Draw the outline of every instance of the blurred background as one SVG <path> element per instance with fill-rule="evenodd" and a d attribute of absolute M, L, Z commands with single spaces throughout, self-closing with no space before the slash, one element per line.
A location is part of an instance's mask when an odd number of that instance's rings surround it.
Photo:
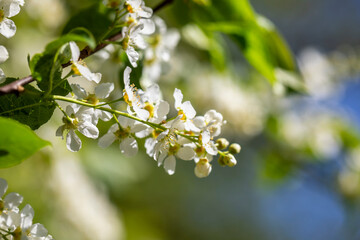
<path fill-rule="evenodd" d="M 304 94 L 286 94 L 281 87 L 273 86 L 246 61 L 243 54 L 231 38 L 222 33 L 208 34 L 187 11 L 190 2 L 201 7 L 212 3 L 204 0 L 189 1 L 175 0 L 173 4 L 157 12 L 165 21 L 169 28 L 177 28 L 182 38 L 172 53 L 171 60 L 163 66 L 162 75 L 158 82 L 166 100 L 173 104 L 172 94 L 175 87 L 182 88 L 185 100 L 190 100 L 200 115 L 211 109 L 221 112 L 227 122 L 221 135 L 242 145 L 242 152 L 236 156 L 238 163 L 234 168 L 222 168 L 214 159 L 212 173 L 206 179 L 197 179 L 194 174 L 194 164 L 178 160 L 175 175 L 170 176 L 142 151 L 134 159 L 122 156 L 117 143 L 106 149 L 100 149 L 95 141 L 83 139 L 83 147 L 79 153 L 70 153 L 61 139 L 55 137 L 55 131 L 61 124 L 61 114 L 57 111 L 52 120 L 37 131 L 40 136 L 52 142 L 53 146 L 43 150 L 16 167 L 0 170 L 0 176 L 9 182 L 9 192 L 19 192 L 35 211 L 35 222 L 43 223 L 55 239 L 105 239 L 153 240 L 170 239 L 237 239 L 295 239 L 335 240 L 340 239 L 360 239 L 360 63 L 360 28 L 356 26 L 360 19 L 360 2 L 356 0 L 341 1 L 331 0 L 274 0 L 250 0 L 251 4 L 256 12 L 270 20 L 282 34 L 293 53 L 308 93 Z M 26 57 L 42 51 L 45 45 L 59 35 L 70 17 L 96 1 L 27 0 L 20 14 L 13 18 L 17 26 L 17 33 L 13 38 L 0 40 L 9 49 L 10 59 L 1 66 L 7 76 L 20 77 L 29 75 Z M 100 71 L 103 75 L 103 82 L 114 82 L 120 86 L 123 65 L 116 52 L 103 52 L 86 60 L 93 71 Z M 110 123 L 102 123 L 100 129 L 102 134 L 106 133 Z M 152 8 L 161 1 L 145 1 Z"/>

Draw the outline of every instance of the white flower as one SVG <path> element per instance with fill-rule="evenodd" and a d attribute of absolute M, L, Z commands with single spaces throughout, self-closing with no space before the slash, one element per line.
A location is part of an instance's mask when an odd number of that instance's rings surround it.
<path fill-rule="evenodd" d="M 195 157 L 195 153 L 193 147 L 186 145 L 190 142 L 186 139 L 178 136 L 175 132 L 178 126 L 182 124 L 178 116 L 171 124 L 170 128 L 163 132 L 159 134 L 154 145 L 153 150 L 147 149 L 147 151 L 153 151 L 153 158 L 158 162 L 158 166 L 161 166 L 162 163 L 164 163 L 164 168 L 166 172 L 170 175 L 175 174 L 176 161 L 175 157 L 179 158 L 183 160 L 191 160 Z"/>
<path fill-rule="evenodd" d="M 72 62 L 71 68 L 75 75 L 83 76 L 86 79 L 90 81 L 95 81 L 93 82 L 99 83 L 101 79 L 102 76 L 101 73 L 93 73 L 86 67 L 84 62 L 83 61 L 79 59 L 80 55 L 80 51 L 78 47 L 75 42 L 71 41 L 72 42 L 69 42 L 70 47 L 72 56 L 71 58 L 71 62 Z"/>
<path fill-rule="evenodd" d="M 187 102 L 182 103 L 183 97 L 182 91 L 176 88 L 173 95 L 175 100 L 175 107 L 178 112 L 178 116 L 182 116 L 181 119 L 183 121 L 185 130 L 188 131 L 199 132 L 199 130 L 194 124 L 192 120 L 196 115 L 196 112 L 192 105 L 190 101 L 185 101 Z"/>
<path fill-rule="evenodd" d="M 227 122 L 223 120 L 223 118 L 222 114 L 214 110 L 210 110 L 206 112 L 204 116 L 199 116 L 194 118 L 193 121 L 196 126 L 202 130 L 206 130 L 210 132 L 210 136 L 213 137 L 220 135 L 222 125 L 226 123 Z"/>
<path fill-rule="evenodd" d="M 93 123 L 92 115 L 93 117 L 93 112 L 91 108 L 80 108 L 76 109 L 76 107 L 71 105 L 67 105 L 66 112 L 69 118 L 64 117 L 63 120 L 64 124 L 58 128 L 56 132 L 56 136 L 60 136 L 63 137 L 64 131 L 67 131 L 66 142 L 67 148 L 71 151 L 75 152 L 80 150 L 82 144 L 80 138 L 76 135 L 75 131 L 77 130 L 85 136 L 94 139 L 98 138 L 99 132 L 97 128 Z"/>
<path fill-rule="evenodd" d="M 8 18 L 12 17 L 16 15 L 20 12 L 20 6 L 24 6 L 24 0 L 4 0 L 0 1 L 0 34 L 1 34 L 7 38 L 13 37 L 16 32 L 16 26 L 14 22 Z"/>
<path fill-rule="evenodd" d="M 0 216 L 2 212 L 7 213 L 11 211 L 13 212 L 17 212 L 19 211 L 18 206 L 22 203 L 23 199 L 23 198 L 20 194 L 16 193 L 10 193 L 5 196 L 5 198 L 3 198 L 3 197 L 6 192 L 8 187 L 7 183 L 5 179 L 0 178 Z"/>
<path fill-rule="evenodd" d="M 153 12 L 151 8 L 145 6 L 145 4 L 143 0 L 126 0 L 124 6 L 126 9 L 130 14 L 134 14 L 137 16 L 135 17 L 149 18 L 152 16 Z"/>
<path fill-rule="evenodd" d="M 148 111 L 149 113 L 149 117 L 148 122 L 159 124 L 166 120 L 166 117 L 169 112 L 170 108 L 169 104 L 165 101 L 161 99 L 161 94 L 159 86 L 156 84 L 151 85 L 146 91 L 141 94 L 140 93 L 141 99 L 144 103 L 144 109 Z M 153 128 L 148 126 L 145 130 L 137 133 L 136 134 L 137 137 L 142 138 L 147 136 L 154 131 L 155 131 Z"/>
<path fill-rule="evenodd" d="M 126 67 L 124 71 L 124 87 L 125 87 L 123 96 L 125 101 L 128 105 L 127 109 L 130 114 L 134 114 L 135 113 L 139 118 L 143 120 L 147 120 L 149 118 L 150 114 L 146 109 L 144 109 L 145 105 L 142 101 L 137 89 L 133 86 L 135 85 L 130 85 L 130 74 L 132 70 L 130 67 Z"/>
<path fill-rule="evenodd" d="M 138 151 L 138 145 L 136 140 L 133 136 L 134 133 L 143 129 L 143 125 L 137 125 L 135 121 L 131 119 L 125 117 L 119 116 L 118 119 L 120 126 L 117 124 L 112 125 L 106 134 L 99 139 L 98 145 L 103 148 L 110 146 L 115 140 L 120 140 L 120 149 L 123 154 L 130 157 L 136 155 Z"/>
<path fill-rule="evenodd" d="M 196 166 L 194 170 L 195 175 L 199 178 L 203 178 L 208 176 L 210 173 L 212 169 L 212 167 L 207 158 L 201 158 L 196 165 Z"/>
<path fill-rule="evenodd" d="M 32 223 L 34 215 L 34 211 L 32 207 L 28 204 L 20 211 L 22 212 L 18 213 L 14 213 L 10 214 L 8 219 L 7 220 L 9 225 L 12 230 L 12 234 L 14 237 L 14 239 L 29 240 L 35 240 L 52 239 L 45 227 L 41 224 L 38 223 L 34 224 Z"/>
<path fill-rule="evenodd" d="M 71 84 L 71 89 L 72 87 L 73 93 L 80 99 L 88 101 L 86 102 L 96 105 L 104 103 L 99 101 L 106 98 L 107 98 L 114 89 L 114 84 L 112 83 L 103 83 L 96 86 L 95 89 L 94 93 L 89 93 L 83 88 L 78 84 Z M 112 118 L 112 114 L 108 112 L 101 110 L 92 108 L 87 111 L 93 111 L 93 122 L 96 126 L 99 118 L 103 120 L 104 121 L 108 121 Z M 103 106 L 105 107 L 110 108 L 110 106 L 106 105 Z"/>
<path fill-rule="evenodd" d="M 122 30 L 122 34 L 123 38 L 121 39 L 122 43 L 122 47 L 123 49 L 126 53 L 130 62 L 133 67 L 137 67 L 137 61 L 139 58 L 139 53 L 135 50 L 136 48 L 141 49 L 145 49 L 147 45 L 146 44 L 141 34 L 140 34 L 142 29 L 144 28 L 144 24 L 137 24 L 133 23 L 128 27 L 123 27 Z"/>
<path fill-rule="evenodd" d="M 147 42 L 149 43 L 149 47 L 146 48 L 144 58 L 143 77 L 143 81 L 145 81 L 145 84 L 150 84 L 157 81 L 161 74 L 162 64 L 170 60 L 170 55 L 171 51 L 175 48 L 178 43 L 180 39 L 180 35 L 178 31 L 174 29 L 167 30 L 166 24 L 160 17 L 154 16 L 153 19 L 155 23 L 156 27 L 156 32 L 152 35 L 147 38 Z"/>

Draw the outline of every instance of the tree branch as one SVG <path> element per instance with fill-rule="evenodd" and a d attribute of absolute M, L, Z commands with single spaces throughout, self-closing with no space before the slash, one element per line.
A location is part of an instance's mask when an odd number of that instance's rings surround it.
<path fill-rule="evenodd" d="M 0 87 L 0 97 L 1 95 L 12 94 L 17 94 L 17 95 L 25 90 L 23 86 L 35 81 L 35 80 L 31 75 L 24 78 L 15 81 L 4 86 Z M 102 49 L 106 47 L 109 43 L 101 43 L 93 50 L 91 50 L 88 46 L 81 50 L 80 55 L 80 59 L 84 59 L 88 57 Z M 153 10 L 153 12 L 157 12 L 158 11 L 167 5 L 173 2 L 175 0 L 164 0 L 163 2 L 156 6 Z M 112 42 L 117 40 L 121 38 L 122 36 L 121 32 L 116 34 L 105 40 L 105 42 L 108 41 Z M 63 64 L 62 67 L 64 68 L 71 65 L 71 61 L 67 63 Z"/>

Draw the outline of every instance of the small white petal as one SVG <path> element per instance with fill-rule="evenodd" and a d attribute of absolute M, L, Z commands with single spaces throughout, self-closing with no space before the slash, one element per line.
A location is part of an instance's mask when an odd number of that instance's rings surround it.
<path fill-rule="evenodd" d="M 207 144 L 210 140 L 210 135 L 209 131 L 205 131 L 201 133 L 201 137 L 202 141 L 203 144 Z"/>
<path fill-rule="evenodd" d="M 137 154 L 138 150 L 138 146 L 136 140 L 133 138 L 127 138 L 123 140 L 122 140 L 120 144 L 120 148 L 122 153 L 127 156 L 130 157 L 131 157 Z"/>
<path fill-rule="evenodd" d="M 196 112 L 192 105 L 191 105 L 190 101 L 187 101 L 182 104 L 181 108 L 188 119 L 191 119 L 195 117 L 196 116 Z"/>
<path fill-rule="evenodd" d="M 109 134 L 109 132 L 107 133 L 100 138 L 99 137 L 98 145 L 103 148 L 106 148 L 110 146 L 117 138 L 114 134 L 110 132 Z"/>
<path fill-rule="evenodd" d="M 72 87 L 73 92 L 79 99 L 83 99 L 87 98 L 88 95 L 85 89 L 83 88 L 78 84 L 71 84 L 71 89 Z"/>
<path fill-rule="evenodd" d="M 162 166 L 161 165 L 166 157 L 167 157 L 168 153 L 167 155 L 167 151 L 162 151 L 164 152 L 161 152 L 159 156 L 157 162 L 158 160 L 158 166 Z"/>
<path fill-rule="evenodd" d="M 64 139 L 63 134 L 65 127 L 64 125 L 60 126 L 56 131 L 56 136 L 59 136 L 60 137 L 61 135 L 62 139 Z"/>
<path fill-rule="evenodd" d="M 74 63 L 78 61 L 80 56 L 80 51 L 78 47 L 75 42 L 71 41 L 72 42 L 69 42 L 71 53 L 72 54 L 71 61 Z"/>
<path fill-rule="evenodd" d="M 165 159 L 164 164 L 164 168 L 169 175 L 173 175 L 175 173 L 176 161 L 175 157 L 172 155 L 171 155 Z"/>
<path fill-rule="evenodd" d="M 0 63 L 3 63 L 4 62 L 9 58 L 9 54 L 7 50 L 4 46 L 0 45 Z"/>
<path fill-rule="evenodd" d="M 139 53 L 137 52 L 136 51 L 132 46 L 130 46 L 126 49 L 126 53 L 128 57 L 129 61 L 130 62 L 132 66 L 136 68 L 137 66 L 137 61 L 139 58 Z"/>
<path fill-rule="evenodd" d="M 32 225 L 29 230 L 30 230 L 30 235 L 33 237 L 46 237 L 48 235 L 48 231 L 47 230 L 42 224 L 37 223 L 33 225 Z"/>
<path fill-rule="evenodd" d="M 5 208 L 10 209 L 16 208 L 22 203 L 23 199 L 23 198 L 20 194 L 16 193 L 8 193 L 4 199 L 5 204 Z"/>
<path fill-rule="evenodd" d="M 7 38 L 10 38 L 15 35 L 16 31 L 16 26 L 14 22 L 11 20 L 6 18 L 1 22 L 0 23 L 0 34 L 1 34 Z"/>
<path fill-rule="evenodd" d="M 88 68 L 81 65 L 77 63 L 74 63 L 77 68 L 81 74 L 84 78 L 90 81 L 94 81 L 95 83 L 99 83 L 101 81 L 101 77 L 102 77 L 101 73 L 92 73 Z"/>
<path fill-rule="evenodd" d="M 28 204 L 21 210 L 20 217 L 21 215 L 21 220 L 20 227 L 24 230 L 26 230 L 30 228 L 31 227 L 34 215 L 34 211 L 32 207 Z"/>
<path fill-rule="evenodd" d="M 146 149 L 146 153 L 151 157 L 155 156 L 154 155 L 155 146 L 157 142 L 154 138 L 151 137 L 145 140 L 145 144 L 144 145 Z"/>
<path fill-rule="evenodd" d="M 158 123 L 159 123 L 165 119 L 167 114 L 169 113 L 170 108 L 169 104 L 165 101 L 161 100 L 159 104 L 156 112 L 157 117 L 156 121 L 153 122 Z"/>
<path fill-rule="evenodd" d="M 181 107 L 181 103 L 183 98 L 183 94 L 182 94 L 181 90 L 180 90 L 176 88 L 175 89 L 174 94 L 173 94 L 175 101 L 175 108 L 178 109 Z"/>
<path fill-rule="evenodd" d="M 95 90 L 95 94 L 99 99 L 103 99 L 107 98 L 114 89 L 114 83 L 103 83 L 96 86 Z"/>
<path fill-rule="evenodd" d="M 205 118 L 202 116 L 198 116 L 193 119 L 193 124 L 194 122 L 195 126 L 201 129 L 204 129 L 202 128 L 206 127 L 206 125 Z"/>
<path fill-rule="evenodd" d="M 80 150 L 82 143 L 80 139 L 76 134 L 74 131 L 75 130 L 70 129 L 66 137 L 66 144 L 68 149 L 73 152 L 76 152 Z"/>
<path fill-rule="evenodd" d="M 148 111 L 144 109 L 134 106 L 133 107 L 133 108 L 139 118 L 143 120 L 147 120 L 148 119 L 150 115 Z"/>
<path fill-rule="evenodd" d="M 99 132 L 98 128 L 91 122 L 90 121 L 86 121 L 79 125 L 78 130 L 81 133 L 85 136 L 89 138 L 95 139 L 98 138 Z"/>
<path fill-rule="evenodd" d="M 185 147 L 181 147 L 177 153 L 177 154 L 175 155 L 183 160 L 192 160 L 195 156 L 195 152 L 192 147 L 188 146 L 183 146 Z"/>
<path fill-rule="evenodd" d="M 212 155 L 216 155 L 218 154 L 218 150 L 213 141 L 209 142 L 209 143 L 205 145 L 205 148 L 206 152 Z"/>
<path fill-rule="evenodd" d="M 207 177 L 210 173 L 212 169 L 212 167 L 210 163 L 206 162 L 203 162 L 199 161 L 201 162 L 197 163 L 194 171 L 196 176 L 200 178 L 202 178 Z"/>

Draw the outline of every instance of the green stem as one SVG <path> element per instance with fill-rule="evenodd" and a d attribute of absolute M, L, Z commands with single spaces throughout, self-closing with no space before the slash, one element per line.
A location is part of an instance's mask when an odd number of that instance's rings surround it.
<path fill-rule="evenodd" d="M 64 101 L 77 104 L 80 105 L 97 109 L 108 112 L 113 114 L 117 114 L 134 120 L 140 122 L 149 126 L 155 129 L 157 129 L 166 130 L 167 128 L 158 124 L 152 123 L 141 119 L 124 112 L 112 109 L 111 109 L 97 105 L 95 105 L 83 102 L 75 99 L 69 98 L 62 96 L 55 95 L 51 97 L 55 100 L 57 100 Z"/>
<path fill-rule="evenodd" d="M 122 101 L 122 96 L 121 98 L 105 103 L 99 104 L 96 106 L 102 106 L 114 103 L 121 101 Z"/>

